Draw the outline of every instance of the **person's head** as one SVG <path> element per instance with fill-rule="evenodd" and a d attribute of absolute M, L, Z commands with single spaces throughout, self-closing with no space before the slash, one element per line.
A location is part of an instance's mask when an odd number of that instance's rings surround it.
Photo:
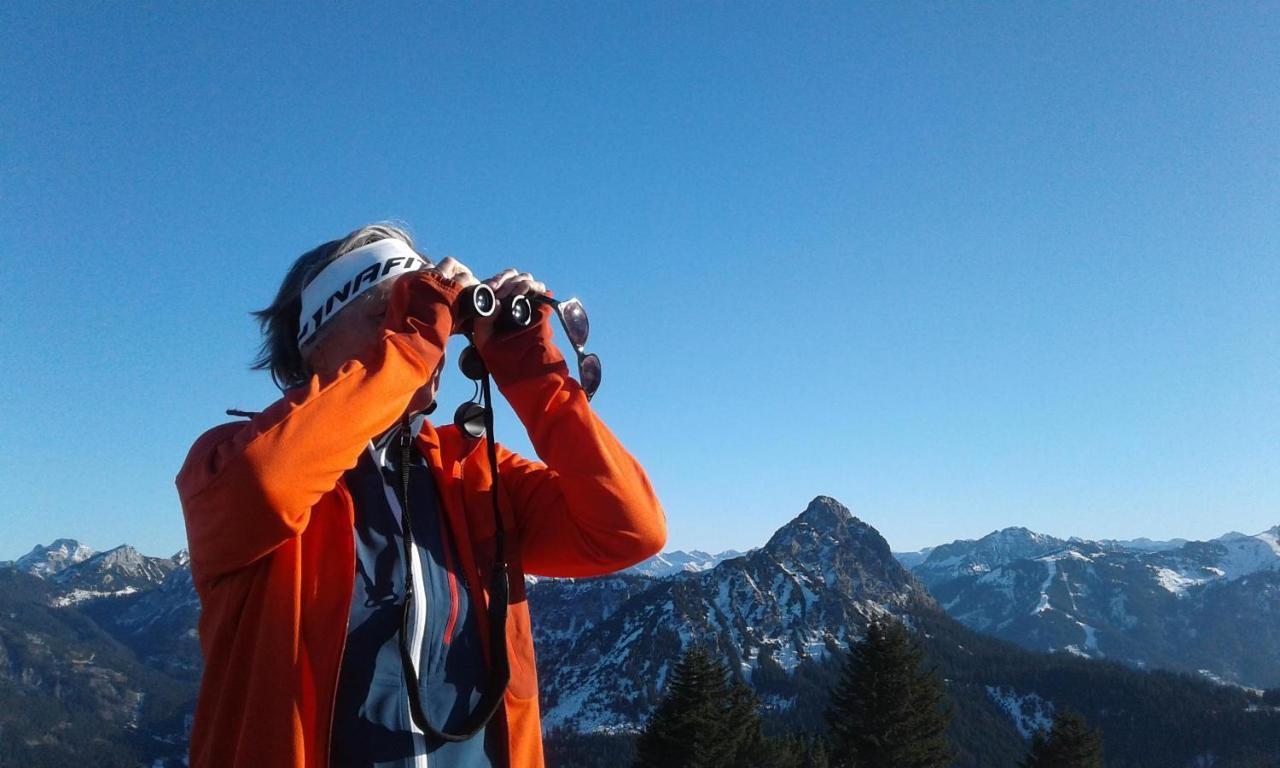
<path fill-rule="evenodd" d="M 384 279 L 368 288 L 313 327 L 303 326 L 300 319 L 303 310 L 304 290 L 331 264 L 353 251 L 386 239 L 398 240 L 412 250 L 412 238 L 403 228 L 389 224 L 373 224 L 356 230 L 341 238 L 327 242 L 301 255 L 289 269 L 271 306 L 251 313 L 258 321 L 264 337 L 259 354 L 250 369 L 269 370 L 277 386 L 284 391 L 307 384 L 314 374 L 332 374 L 344 364 L 378 342 L 388 299 L 396 277 Z M 418 411 L 430 404 L 438 387 L 443 360 L 432 378 L 413 398 L 409 409 Z M 300 349 L 300 328 L 304 338 Z"/>

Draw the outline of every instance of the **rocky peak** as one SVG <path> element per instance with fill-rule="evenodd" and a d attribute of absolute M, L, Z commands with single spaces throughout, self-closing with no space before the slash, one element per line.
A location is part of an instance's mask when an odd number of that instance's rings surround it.
<path fill-rule="evenodd" d="M 118 568 L 127 573 L 138 573 L 144 566 L 145 560 L 142 554 L 132 546 L 125 544 L 98 554 L 93 558 L 99 568 Z"/>
<path fill-rule="evenodd" d="M 59 538 L 47 546 L 37 545 L 26 555 L 18 559 L 13 565 L 22 572 L 44 578 L 58 573 L 91 557 L 95 554 L 94 550 L 76 540 L 67 538 Z"/>
<path fill-rule="evenodd" d="M 763 549 L 774 555 L 784 554 L 791 558 L 805 553 L 816 554 L 830 547 L 851 539 L 862 537 L 871 528 L 852 515 L 848 509 L 833 498 L 826 496 L 816 496 L 800 514 L 775 532 Z"/>
<path fill-rule="evenodd" d="M 1032 559 L 1059 551 L 1070 546 L 1067 541 L 1032 531 L 1024 527 L 1010 527 L 994 531 L 977 540 L 960 540 L 935 547 L 923 562 L 913 567 L 912 571 L 930 585 L 963 575 L 985 573 L 997 568 L 1022 559 Z"/>
<path fill-rule="evenodd" d="M 834 530 L 851 522 L 856 522 L 856 519 L 846 507 L 835 499 L 824 495 L 820 495 L 815 497 L 797 519 L 819 530 Z"/>
<path fill-rule="evenodd" d="M 55 581 L 66 586 L 93 591 L 117 591 L 127 588 L 144 589 L 160 585 L 177 564 L 173 559 L 144 556 L 131 545 L 123 545 L 94 555 L 58 574 Z"/>
<path fill-rule="evenodd" d="M 900 593 L 911 590 L 914 581 L 893 556 L 887 542 L 874 528 L 856 517 L 841 503 L 829 496 L 816 496 L 804 511 L 777 531 L 760 551 L 759 556 L 767 557 L 791 571 L 804 574 L 818 582 L 850 595 L 865 592 L 872 583 L 879 584 L 871 591 Z"/>
<path fill-rule="evenodd" d="M 977 541 L 979 545 L 993 551 L 1003 551 L 1020 552 L 1023 548 L 1054 547 L 1060 547 L 1064 544 L 1063 540 L 1044 534 L 1038 533 L 1022 526 L 1011 526 L 991 532 Z M 1083 541 L 1078 538 L 1074 541 Z"/>

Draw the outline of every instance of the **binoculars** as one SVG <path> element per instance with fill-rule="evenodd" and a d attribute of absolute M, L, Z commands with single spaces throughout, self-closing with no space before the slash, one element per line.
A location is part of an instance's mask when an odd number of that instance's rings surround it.
<path fill-rule="evenodd" d="M 500 302 L 491 288 L 483 283 L 469 286 L 459 294 L 456 311 L 459 317 L 458 329 L 470 339 L 475 318 L 496 316 L 495 330 L 501 333 L 529 327 L 535 320 L 535 305 L 545 303 L 551 306 L 575 351 L 578 365 L 578 380 L 588 400 L 593 396 L 601 381 L 601 364 L 598 356 L 584 350 L 589 332 L 589 324 L 585 310 L 577 297 L 561 300 L 536 292 L 526 295 L 513 295 Z M 488 411 L 474 401 L 461 404 L 455 414 L 455 424 L 463 431 L 473 437 L 482 436 L 486 431 L 483 421 Z M 470 343 L 459 355 L 458 366 L 467 378 L 481 383 L 487 392 L 488 372 L 474 345 Z"/>
<path fill-rule="evenodd" d="M 523 295 L 513 295 L 500 302 L 492 288 L 482 282 L 468 287 L 459 294 L 457 311 L 462 319 L 460 324 L 462 332 L 469 337 L 476 318 L 498 316 L 495 322 L 495 331 L 506 331 L 529 327 L 534 317 L 532 302 Z M 474 438 L 482 437 L 487 432 L 485 421 L 487 408 L 472 400 L 460 404 L 454 413 L 454 422 L 462 432 Z M 459 368 L 468 379 L 479 382 L 483 380 L 487 391 L 487 370 L 474 345 L 467 345 L 458 358 Z"/>
<path fill-rule="evenodd" d="M 513 295 L 500 302 L 492 288 L 482 282 L 468 287 L 458 296 L 458 310 L 463 319 L 462 323 L 465 331 L 469 332 L 474 318 L 498 315 L 495 328 L 499 331 L 515 330 L 529 326 L 534 319 L 533 303 L 524 295 Z"/>

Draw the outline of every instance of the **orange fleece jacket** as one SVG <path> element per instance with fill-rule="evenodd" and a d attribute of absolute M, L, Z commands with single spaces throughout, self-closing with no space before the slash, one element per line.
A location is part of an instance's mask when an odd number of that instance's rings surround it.
<path fill-rule="evenodd" d="M 400 279 L 393 289 L 379 344 L 329 376 L 315 376 L 251 418 L 214 427 L 197 438 L 175 480 L 185 518 L 194 582 L 202 607 L 198 630 L 205 664 L 190 745 L 191 768 L 326 768 L 336 686 L 345 639 L 354 574 L 353 503 L 341 475 L 355 465 L 368 440 L 396 423 L 413 393 L 427 381 L 443 357 L 461 284 L 423 270 Z M 522 422 L 541 461 L 528 460 L 498 444 L 500 505 L 506 530 L 511 590 L 506 636 L 511 672 L 503 709 L 512 768 L 543 766 L 537 678 L 523 574 L 578 577 L 613 573 L 659 552 L 666 541 L 666 516 L 644 470 L 592 410 L 552 339 L 551 307 L 540 305 L 534 326 L 491 338 L 479 351 L 497 387 Z M 485 655 L 489 658 L 486 606 L 495 539 L 486 440 L 467 437 L 451 424 L 437 429 L 427 420 L 417 442 L 432 467 L 442 507 L 461 553 L 461 575 L 474 597 Z"/>

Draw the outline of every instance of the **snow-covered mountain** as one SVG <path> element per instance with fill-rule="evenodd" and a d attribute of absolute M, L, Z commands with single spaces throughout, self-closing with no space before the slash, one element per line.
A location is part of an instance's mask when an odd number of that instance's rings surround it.
<path fill-rule="evenodd" d="M 61 538 L 48 545 L 37 545 L 26 555 L 14 561 L 0 562 L 0 568 L 7 568 L 42 579 L 52 587 L 52 599 L 57 606 L 65 606 L 105 597 L 121 597 L 152 589 L 161 585 L 171 572 L 187 563 L 189 558 L 185 550 L 167 558 L 144 556 L 131 546 L 125 544 L 103 552 L 97 552 L 73 539 Z"/>
<path fill-rule="evenodd" d="M 21 572 L 43 578 L 51 576 L 67 568 L 82 562 L 95 554 L 94 550 L 73 539 L 57 539 L 47 546 L 37 545 L 26 555 L 13 562 L 12 566 Z"/>
<path fill-rule="evenodd" d="M 883 537 L 832 498 L 819 496 L 797 517 L 777 531 L 765 546 L 702 571 L 682 571 L 657 580 L 626 575 L 587 580 L 541 579 L 528 591 L 538 658 L 556 662 L 540 664 L 544 726 L 565 726 L 581 731 L 633 730 L 655 703 L 672 665 L 690 641 L 711 644 L 750 680 L 762 673 L 766 682 L 788 676 L 804 663 L 825 661 L 834 650 L 843 650 L 851 632 L 858 635 L 869 619 L 888 613 L 905 615 L 911 606 L 935 605 L 920 584 L 894 560 Z M 765 701 L 773 709 L 784 709 L 794 702 L 778 693 Z"/>
<path fill-rule="evenodd" d="M 1127 549 L 1143 551 L 1165 551 L 1179 548 L 1190 542 L 1186 539 L 1177 538 L 1169 540 L 1153 540 L 1146 537 L 1125 540 L 1103 539 L 1097 542 L 1112 548 Z"/>
<path fill-rule="evenodd" d="M 684 571 L 694 572 L 708 570 L 724 560 L 741 556 L 746 553 L 735 550 L 727 550 L 713 555 L 700 550 L 684 551 L 680 549 L 656 555 L 626 570 L 631 573 L 652 577 L 665 577 Z"/>
<path fill-rule="evenodd" d="M 186 562 L 185 550 L 170 558 L 145 557 L 130 545 L 122 545 L 104 552 L 96 553 L 73 564 L 65 566 L 48 576 L 48 580 L 57 589 L 56 604 L 67 605 L 104 597 L 120 597 L 153 589 L 161 585 L 173 570 Z"/>
<path fill-rule="evenodd" d="M 1059 650 L 1141 666 L 1178 669 L 1244 685 L 1270 688 L 1280 683 L 1280 607 L 1280 531 L 1280 526 L 1252 536 L 1233 533 L 1208 542 L 1187 542 L 1177 547 L 1128 547 L 1112 541 L 1062 540 L 1018 528 L 1001 530 L 976 541 L 962 541 L 936 548 L 927 559 L 911 568 L 950 614 L 969 627 L 1035 650 Z"/>
<path fill-rule="evenodd" d="M 878 532 L 833 499 L 820 495 L 757 550 L 721 557 L 709 569 L 681 569 L 662 577 L 629 570 L 595 579 L 530 578 L 512 597 L 530 601 L 545 726 L 600 732 L 633 731 L 647 716 L 680 653 L 692 642 L 708 643 L 754 688 L 774 721 L 808 729 L 818 727 L 839 655 L 871 618 L 891 613 L 913 627 L 943 672 L 960 721 L 957 767 L 1015 766 L 1025 747 L 1022 740 L 1044 724 L 1058 705 L 1082 711 L 1105 729 L 1110 754 L 1140 766 L 1186 765 L 1203 751 L 1236 756 L 1280 732 L 1280 717 L 1244 691 L 1176 678 L 1151 676 L 1067 654 L 1039 655 L 978 635 L 947 616 L 922 583 L 899 564 Z M 123 546 L 36 577 L 10 564 L 0 572 L 0 652 L 0 698 L 37 703 L 31 711 L 53 712 L 80 725 L 68 734 L 86 733 L 101 718 L 105 733 L 133 733 L 146 738 L 113 742 L 118 749 L 138 749 L 142 764 L 179 765 L 200 666 L 196 629 L 198 610 L 186 554 L 151 559 Z M 1043 588 L 1047 566 L 1060 573 L 1113 556 L 1114 546 L 1078 552 L 1076 540 L 1056 553 L 1036 554 L 1043 541 L 1028 531 L 949 554 L 965 579 L 1002 578 L 1022 567 L 1039 568 L 1030 585 Z M 1238 577 L 1251 563 L 1266 562 L 1257 544 L 1276 543 L 1272 537 L 1228 537 L 1210 544 L 1224 576 L 1235 574 L 1232 584 L 1253 583 L 1271 570 Z M 1066 620 L 1064 596 L 1050 579 L 1040 614 Z M 29 739 L 54 725 L 5 721 Z M 1162 564 L 1185 577 L 1192 561 L 1186 552 Z M 59 740 L 65 754 L 91 756 L 95 747 Z M 1182 598 L 1157 585 L 1170 601 L 1188 602 L 1205 590 L 1193 584 Z M 1217 602 L 1221 616 L 1237 613 L 1239 604 Z M 1181 729 L 1190 733 L 1186 744 L 1166 737 Z M 76 588 L 93 592 L 78 600 L 64 599 Z M 1187 712 L 1195 712 L 1196 727 L 1187 728 Z M 695 565 L 704 553 L 687 553 Z M 1106 634 L 1095 638 L 1106 649 Z"/>
<path fill-rule="evenodd" d="M 1158 678 L 1066 654 L 1035 654 L 979 636 L 948 617 L 920 583 L 900 565 L 879 533 L 831 498 L 819 496 L 762 547 L 703 571 L 681 571 L 660 579 L 624 573 L 593 579 L 539 579 L 527 586 L 537 656 L 544 728 L 598 733 L 633 732 L 656 703 L 674 662 L 691 643 L 707 644 L 753 687 L 772 719 L 805 728 L 821 722 L 825 692 L 849 639 L 859 637 L 870 619 L 891 613 L 916 629 L 945 676 L 964 730 L 982 734 L 977 742 L 963 742 L 956 765 L 988 767 L 1016 765 L 1025 738 L 1046 725 L 1059 705 L 1086 712 L 1106 727 L 1124 764 L 1160 766 L 1189 765 L 1193 749 L 1243 749 L 1199 729 L 1189 745 L 1170 742 L 1164 735 L 1182 727 L 1188 711 L 1219 708 L 1214 696 L 1243 696 L 1235 706 L 1254 706 L 1243 692 L 1228 694 L 1218 686 L 1196 687 L 1185 678 Z M 1000 559 L 1046 548 L 1043 538 L 1027 532 L 984 543 L 965 562 L 971 574 L 982 559 L 998 570 Z M 1256 742 L 1272 724 L 1261 720 L 1241 725 Z"/>
<path fill-rule="evenodd" d="M 81 609 L 132 650 L 146 663 L 179 679 L 197 680 L 202 666 L 197 629 L 200 604 L 194 588 L 187 552 L 183 550 L 168 560 L 172 565 L 160 583 L 149 588 L 111 595 L 111 599 L 91 599 Z"/>
<path fill-rule="evenodd" d="M 912 572 L 927 584 L 968 575 L 983 574 L 1010 562 L 1037 557 L 1060 550 L 1067 545 L 1066 541 L 1050 536 L 1033 532 L 1023 527 L 1009 527 L 989 534 L 977 540 L 960 540 L 932 548 L 922 562 L 910 567 Z"/>

